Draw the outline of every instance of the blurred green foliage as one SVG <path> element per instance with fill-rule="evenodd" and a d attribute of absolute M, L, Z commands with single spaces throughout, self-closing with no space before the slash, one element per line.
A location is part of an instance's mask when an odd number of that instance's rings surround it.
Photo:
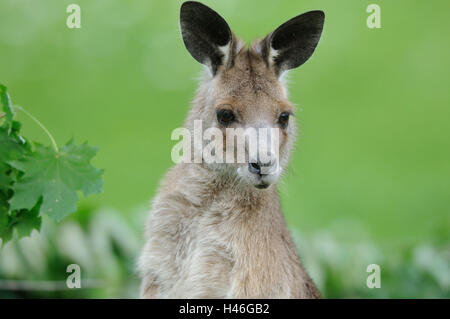
<path fill-rule="evenodd" d="M 214 0 L 205 1 L 226 19 L 235 33 L 247 41 L 264 36 L 289 18 L 310 9 L 321 9 L 327 13 L 323 37 L 312 59 L 290 75 L 290 99 L 299 106 L 296 118 L 301 129 L 293 160 L 280 189 L 283 207 L 290 227 L 307 238 L 313 238 L 325 230 L 341 252 L 334 252 L 346 261 L 339 263 L 320 261 L 310 269 L 330 297 L 366 296 L 419 297 L 448 296 L 448 290 L 440 288 L 438 278 L 421 263 L 425 256 L 440 257 L 448 278 L 450 211 L 450 140 L 449 57 L 450 41 L 445 32 L 450 26 L 447 16 L 450 2 L 444 0 L 411 2 L 406 0 L 348 1 L 322 0 L 298 1 Z M 42 120 L 60 142 L 73 137 L 102 147 L 94 164 L 105 169 L 105 193 L 85 201 L 86 205 L 112 207 L 126 213 L 117 215 L 129 222 L 136 217 L 131 209 L 151 199 L 166 169 L 170 167 L 171 131 L 182 124 L 195 90 L 201 66 L 186 52 L 179 33 L 178 20 L 180 1 L 162 1 L 78 0 L 82 11 L 81 29 L 67 29 L 65 9 L 72 0 L 2 0 L 0 4 L 0 82 L 5 83 L 19 105 L 23 105 Z M 343 243 L 368 242 L 383 257 L 391 290 L 369 291 L 363 287 L 356 288 L 349 279 L 356 270 L 346 256 L 355 256 L 355 252 Z M 368 29 L 366 6 L 375 2 L 381 6 L 381 29 Z M 34 124 L 23 118 L 25 134 L 41 141 L 46 138 Z M 303 253 L 309 247 L 299 243 L 306 264 L 312 254 Z M 127 264 L 120 278 L 131 273 Z M 94 216 L 90 215 L 84 219 L 87 225 Z M 314 247 L 314 239 L 305 241 Z"/>
<path fill-rule="evenodd" d="M 114 209 L 97 209 L 87 206 L 80 209 L 77 216 L 68 219 L 57 225 L 53 223 L 45 216 L 40 233 L 34 232 L 30 238 L 26 238 L 6 244 L 0 252 L 0 298 L 126 298 L 137 298 L 139 290 L 135 267 L 136 257 L 141 246 L 141 221 L 135 217 L 142 218 L 145 211 L 141 209 L 135 216 L 134 221 L 128 221 Z M 71 272 L 66 272 L 69 264 L 76 264 L 80 266 L 81 274 L 81 289 L 68 289 L 66 281 Z"/>
<path fill-rule="evenodd" d="M 132 219 L 127 219 L 120 213 L 113 209 L 98 209 L 86 206 L 76 215 L 72 215 L 58 226 L 53 223 L 44 222 L 40 233 L 34 232 L 32 237 L 9 243 L 0 252 L 0 298 L 136 298 L 139 291 L 139 282 L 136 270 L 136 258 L 142 245 L 142 220 L 146 214 L 146 210 L 142 208 L 134 210 Z M 387 248 L 366 240 L 355 242 L 339 241 L 331 235 L 329 230 L 325 229 L 310 236 L 292 229 L 294 237 L 298 244 L 305 266 L 315 281 L 324 297 L 331 298 L 450 298 L 450 264 L 450 247 L 437 237 L 418 246 L 406 245 L 400 248 Z M 78 264 L 81 269 L 81 289 L 67 289 L 66 280 L 69 275 L 66 271 L 68 264 Z M 381 287 L 370 289 L 366 286 L 366 279 L 371 274 L 366 271 L 367 266 L 374 263 L 381 266 Z"/>

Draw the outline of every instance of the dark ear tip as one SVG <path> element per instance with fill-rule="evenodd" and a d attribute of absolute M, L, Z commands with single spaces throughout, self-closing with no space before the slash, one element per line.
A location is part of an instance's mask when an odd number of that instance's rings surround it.
<path fill-rule="evenodd" d="M 198 3 L 199 2 L 191 1 L 185 1 L 187 2 L 183 2 L 180 8 L 180 16 L 182 16 L 185 12 L 191 8 L 195 7 Z"/>
<path fill-rule="evenodd" d="M 325 17 L 325 15 L 324 11 L 320 10 L 313 10 L 308 12 L 311 13 L 315 14 L 319 16 Z"/>
<path fill-rule="evenodd" d="M 197 1 L 186 1 L 182 3 L 181 7 L 184 8 L 182 7 L 193 6 L 204 6 L 203 4 Z"/>
<path fill-rule="evenodd" d="M 325 13 L 323 11 L 319 10 L 313 10 L 301 14 L 294 17 L 284 23 L 275 30 L 272 34 L 273 35 L 277 33 L 280 30 L 290 25 L 294 25 L 299 23 L 303 23 L 308 22 L 306 23 L 312 24 L 316 27 L 321 28 L 319 29 L 323 28 L 324 21 L 325 17 Z"/>
<path fill-rule="evenodd" d="M 318 21 L 322 23 L 323 23 L 324 19 L 325 19 L 325 15 L 324 11 L 320 10 L 314 10 L 305 13 L 302 15 L 307 15 L 311 17 L 316 19 Z"/>
<path fill-rule="evenodd" d="M 187 1 L 183 2 L 180 8 L 180 13 L 183 14 L 183 12 L 186 12 L 186 10 L 192 10 L 198 8 L 205 8 L 210 9 L 210 8 L 203 4 L 199 2 L 195 1 Z"/>

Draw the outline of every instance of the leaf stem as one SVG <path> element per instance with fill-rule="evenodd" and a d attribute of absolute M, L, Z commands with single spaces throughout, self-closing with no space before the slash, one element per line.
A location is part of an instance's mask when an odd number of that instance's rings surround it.
<path fill-rule="evenodd" d="M 35 117 L 23 108 L 20 106 L 15 106 L 15 108 L 16 108 L 24 113 L 34 121 L 46 134 L 49 138 L 55 151 L 58 153 L 59 151 L 59 149 L 57 145 L 55 140 L 51 134 L 43 124 Z"/>

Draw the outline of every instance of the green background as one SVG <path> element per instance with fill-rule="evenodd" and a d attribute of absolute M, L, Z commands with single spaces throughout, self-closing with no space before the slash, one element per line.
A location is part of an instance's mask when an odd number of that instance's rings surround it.
<path fill-rule="evenodd" d="M 444 243 L 448 258 L 450 219 L 450 149 L 449 58 L 450 42 L 448 36 L 450 2 L 391 0 L 363 1 L 294 1 L 229 0 L 225 1 L 203 1 L 223 16 L 237 35 L 247 41 L 264 36 L 291 17 L 309 10 L 320 9 L 327 13 L 321 42 L 309 62 L 289 74 L 290 99 L 299 107 L 296 119 L 301 129 L 288 174 L 279 186 L 286 218 L 293 231 L 312 235 L 323 232 L 342 242 L 356 243 L 362 241 L 374 242 L 383 251 L 437 242 Z M 110 207 L 121 212 L 125 219 L 138 219 L 141 227 L 144 217 L 135 213 L 137 207 L 145 206 L 155 193 L 160 179 L 171 164 L 170 151 L 175 142 L 170 140 L 171 130 L 181 126 L 196 88 L 201 67 L 184 48 L 178 25 L 180 1 L 108 0 L 51 1 L 1 0 L 0 5 L 0 82 L 7 86 L 14 103 L 24 107 L 44 123 L 61 145 L 72 137 L 78 142 L 86 141 L 101 148 L 93 164 L 105 170 L 104 194 L 83 200 L 81 207 Z M 23 115 L 19 114 L 25 137 L 48 144 L 47 138 L 37 126 Z M 366 26 L 367 6 L 370 2 L 381 6 L 381 29 L 370 29 Z M 81 29 L 68 29 L 66 8 L 71 2 L 81 5 Z"/>

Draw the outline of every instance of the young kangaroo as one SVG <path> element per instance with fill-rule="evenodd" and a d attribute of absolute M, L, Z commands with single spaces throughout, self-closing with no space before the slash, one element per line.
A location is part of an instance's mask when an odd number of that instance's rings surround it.
<path fill-rule="evenodd" d="M 273 156 L 269 162 L 261 162 L 259 158 L 243 163 L 178 163 L 168 172 L 153 203 L 146 231 L 146 243 L 139 260 L 139 269 L 142 277 L 141 298 L 319 298 L 320 294 L 301 264 L 281 211 L 279 199 L 275 185 L 287 163 L 296 133 L 295 121 L 288 121 L 294 110 L 287 98 L 287 91 L 280 78 L 285 71 L 299 66 L 308 60 L 317 46 L 323 28 L 324 16 L 323 11 L 310 11 L 287 21 L 263 39 L 253 42 L 248 49 L 236 38 L 223 18 L 204 4 L 189 1 L 182 4 L 180 18 L 182 36 L 187 49 L 196 60 L 205 66 L 205 74 L 184 126 L 193 132 L 195 119 L 201 121 L 203 130 L 214 127 L 222 130 L 224 140 L 229 128 L 275 128 L 279 134 L 277 149 L 268 149 Z M 268 173 L 262 172 L 265 165 L 276 168 Z M 234 148 L 224 147 L 224 152 L 235 152 Z M 194 150 L 200 146 L 193 142 Z"/>

